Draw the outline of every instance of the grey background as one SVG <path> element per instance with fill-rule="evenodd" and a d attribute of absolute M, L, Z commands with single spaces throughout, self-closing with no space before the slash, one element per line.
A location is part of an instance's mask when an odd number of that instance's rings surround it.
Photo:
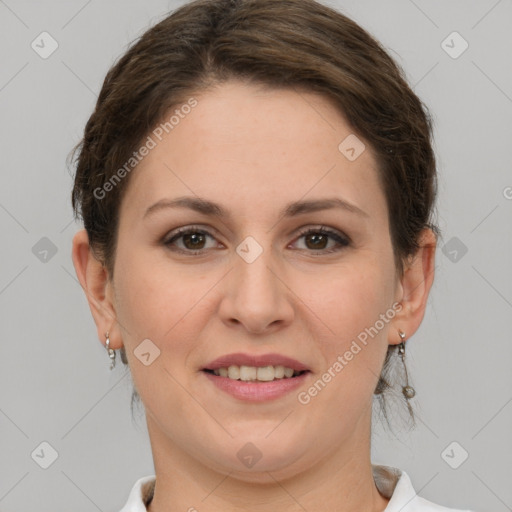
<path fill-rule="evenodd" d="M 64 160 L 80 138 L 107 70 L 133 39 L 181 3 L 161 0 L 58 1 L 0 0 L 0 136 L 2 152 L 0 163 L 0 231 L 2 235 L 0 277 L 0 511 L 119 511 L 136 479 L 154 472 L 143 412 L 132 421 L 130 409 L 131 378 L 121 363 L 110 373 L 108 355 L 99 341 L 84 295 L 76 279 L 70 255 L 72 235 L 79 227 L 73 222 L 69 196 L 73 182 Z M 512 311 L 511 260 L 512 180 L 510 148 L 512 137 L 512 0 L 416 0 L 331 0 L 330 5 L 337 7 L 375 35 L 405 69 L 410 82 L 434 114 L 440 183 L 437 219 L 444 234 L 437 252 L 436 277 L 424 323 L 408 345 L 408 368 L 418 395 L 414 400 L 420 419 L 417 430 L 392 435 L 375 425 L 372 461 L 406 469 L 421 496 L 447 506 L 497 512 L 512 510 L 511 462 L 512 390 L 510 319 Z M 43 60 L 30 46 L 43 30 L 49 32 L 60 46 L 49 58 Z M 459 58 L 450 57 L 441 43 L 455 30 L 470 44 Z M 46 470 L 39 466 L 52 452 L 43 446 L 44 457 L 30 456 L 46 440 L 59 456 Z M 448 465 L 445 449 L 455 440 L 459 444 L 449 454 L 452 465 L 461 461 L 464 448 L 470 456 L 456 470 Z M 461 47 L 461 40 L 448 40 L 452 53 Z"/>

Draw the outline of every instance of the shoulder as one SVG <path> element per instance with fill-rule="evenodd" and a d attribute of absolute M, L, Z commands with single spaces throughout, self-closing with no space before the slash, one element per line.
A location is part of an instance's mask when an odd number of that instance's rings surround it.
<path fill-rule="evenodd" d="M 156 475 L 149 475 L 140 478 L 136 481 L 131 490 L 127 501 L 120 512 L 147 512 L 146 505 L 152 496 L 156 479 Z"/>
<path fill-rule="evenodd" d="M 372 464 L 374 480 L 379 491 L 382 495 L 389 499 L 389 503 L 383 512 L 476 512 L 466 509 L 458 509 L 450 508 L 437 504 L 419 496 L 416 492 L 413 486 L 410 478 L 406 472 L 395 467 Z M 146 512 L 146 504 L 152 496 L 156 477 L 155 475 L 148 475 L 137 480 L 132 488 L 125 506 L 119 512 Z"/>
<path fill-rule="evenodd" d="M 389 499 L 389 503 L 383 512 L 473 512 L 466 509 L 458 509 L 450 508 L 437 504 L 419 496 L 416 492 L 410 478 L 406 472 L 395 467 L 372 464 L 374 480 L 379 491 L 382 495 Z"/>

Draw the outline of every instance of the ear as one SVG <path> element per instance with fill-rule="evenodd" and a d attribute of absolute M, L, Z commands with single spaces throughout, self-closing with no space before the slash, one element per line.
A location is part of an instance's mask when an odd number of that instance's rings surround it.
<path fill-rule="evenodd" d="M 72 254 L 73 262 L 77 276 L 86 296 L 93 317 L 97 328 L 98 338 L 106 343 L 105 333 L 109 332 L 110 346 L 114 350 L 122 347 L 122 340 L 118 327 L 115 306 L 113 299 L 113 287 L 106 268 L 95 256 L 89 244 L 87 232 L 83 229 L 76 233 L 73 239 Z"/>
<path fill-rule="evenodd" d="M 419 248 L 413 256 L 404 264 L 404 271 L 397 289 L 396 301 L 401 303 L 402 307 L 393 319 L 389 343 L 395 345 L 402 341 L 397 331 L 401 330 L 405 335 L 406 339 L 410 338 L 418 329 L 423 319 L 430 290 L 434 280 L 435 256 L 437 237 L 431 229 L 425 228 L 419 235 Z"/>

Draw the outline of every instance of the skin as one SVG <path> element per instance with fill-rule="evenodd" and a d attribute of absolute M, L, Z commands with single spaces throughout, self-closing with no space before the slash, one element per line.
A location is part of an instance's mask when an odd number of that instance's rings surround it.
<path fill-rule="evenodd" d="M 434 274 L 435 235 L 426 228 L 420 235 L 420 249 L 407 263 L 402 277 L 395 270 L 385 196 L 377 178 L 377 165 L 369 145 L 355 161 L 349 161 L 337 148 L 352 131 L 344 118 L 324 96 L 287 89 L 275 90 L 232 81 L 194 95 L 199 104 L 145 157 L 131 176 L 121 210 L 113 280 L 91 252 L 85 231 L 78 232 L 73 239 L 73 261 L 103 343 L 109 330 L 112 349 L 125 347 L 133 379 L 145 407 L 157 481 L 150 512 L 175 510 L 226 511 L 383 511 L 389 500 L 379 493 L 373 481 L 370 456 L 371 400 L 389 344 L 400 343 L 399 329 L 411 337 L 422 321 Z M 233 352 L 285 354 L 307 364 L 311 371 L 303 387 L 280 398 L 257 404 L 238 400 L 216 388 L 200 370 L 216 357 Z M 357 335 L 390 309 L 395 301 L 403 307 L 355 357 L 306 406 L 298 402 L 297 393 L 310 387 L 348 348 Z M 201 197 L 222 205 L 233 217 L 220 219 L 186 209 L 161 209 L 143 218 L 146 209 L 161 199 L 188 195 Z M 339 196 L 367 213 L 363 216 L 340 209 L 328 209 L 285 219 L 278 214 L 288 202 Z M 163 244 L 177 227 L 198 226 L 212 235 L 199 240 L 200 255 L 182 254 Z M 339 246 L 332 237 L 318 245 L 298 230 L 323 225 L 351 238 L 349 246 Z M 247 236 L 252 236 L 264 250 L 254 262 L 248 264 L 235 250 Z M 143 339 L 149 339 L 162 351 L 147 367 L 133 353 Z M 243 466 L 236 453 L 250 441 L 263 456 L 251 469 Z M 173 248 L 191 251 L 195 246 L 181 237 Z"/>

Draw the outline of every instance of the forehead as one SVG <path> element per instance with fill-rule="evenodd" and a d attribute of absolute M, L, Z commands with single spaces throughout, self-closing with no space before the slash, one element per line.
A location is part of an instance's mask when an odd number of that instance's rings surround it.
<path fill-rule="evenodd" d="M 191 95 L 194 101 L 174 106 L 164 120 L 149 135 L 153 146 L 132 173 L 121 209 L 140 212 L 152 202 L 164 197 L 170 198 L 185 195 L 196 195 L 229 205 L 241 215 L 254 213 L 256 209 L 281 209 L 282 205 L 303 198 L 316 198 L 326 195 L 339 195 L 375 216 L 386 216 L 385 199 L 378 182 L 377 165 L 370 147 L 354 134 L 344 117 L 328 98 L 314 93 L 296 89 L 275 89 L 236 82 L 228 82 L 210 90 Z M 191 108 L 183 108 L 189 104 L 196 105 Z"/>

